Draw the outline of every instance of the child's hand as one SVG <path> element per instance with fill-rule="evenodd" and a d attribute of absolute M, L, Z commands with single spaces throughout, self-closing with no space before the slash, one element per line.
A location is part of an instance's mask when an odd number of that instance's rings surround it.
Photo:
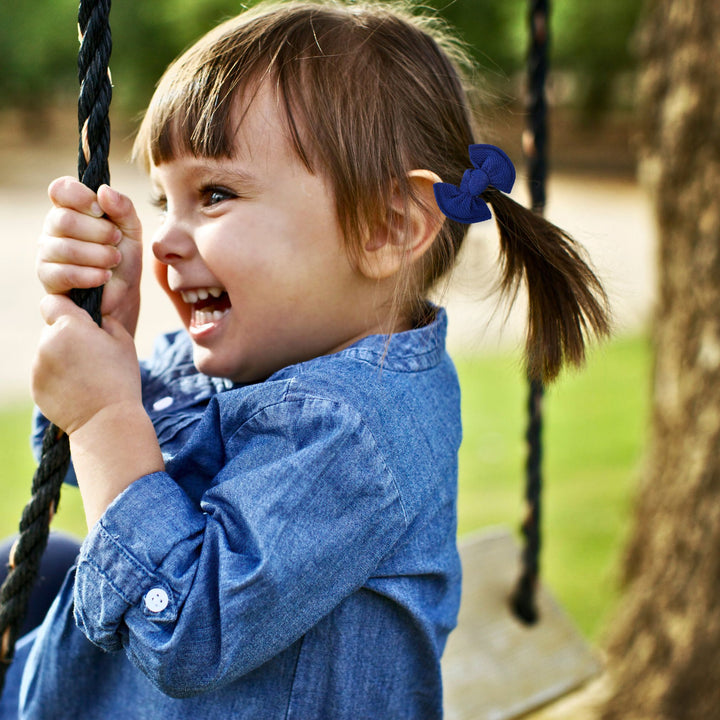
<path fill-rule="evenodd" d="M 130 199 L 107 186 L 101 186 L 97 194 L 77 180 L 69 177 L 56 179 L 49 187 L 48 192 L 54 207 L 48 213 L 39 242 L 37 265 L 38 276 L 46 291 L 51 294 L 64 294 L 75 288 L 90 288 L 105 284 L 101 312 L 118 320 L 132 336 L 135 332 L 140 302 L 139 286 L 142 267 L 141 225 Z"/>
<path fill-rule="evenodd" d="M 164 464 L 153 426 L 141 403 L 141 378 L 133 339 L 120 322 L 109 316 L 104 317 L 102 328 L 98 327 L 88 314 L 66 296 L 50 294 L 41 301 L 41 311 L 47 325 L 42 337 L 33 367 L 32 388 L 34 401 L 48 419 L 67 433 L 88 524 L 91 528 L 116 496 L 138 478 L 164 469 Z"/>
<path fill-rule="evenodd" d="M 102 328 L 98 327 L 86 312 L 80 308 L 68 297 L 61 295 L 46 295 L 41 302 L 41 313 L 47 325 L 41 338 L 32 371 L 32 391 L 35 402 L 46 417 L 69 435 L 109 410 L 114 413 L 125 408 L 134 412 L 136 408 L 142 409 L 140 373 L 133 339 L 118 320 L 104 316 Z"/>

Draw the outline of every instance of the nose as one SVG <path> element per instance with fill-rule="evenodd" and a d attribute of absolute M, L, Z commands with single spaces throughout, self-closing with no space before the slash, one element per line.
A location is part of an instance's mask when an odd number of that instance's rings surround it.
<path fill-rule="evenodd" d="M 152 251 L 157 260 L 167 265 L 171 265 L 191 258 L 196 252 L 195 244 L 192 235 L 187 227 L 181 222 L 168 215 L 153 236 L 152 245 Z"/>

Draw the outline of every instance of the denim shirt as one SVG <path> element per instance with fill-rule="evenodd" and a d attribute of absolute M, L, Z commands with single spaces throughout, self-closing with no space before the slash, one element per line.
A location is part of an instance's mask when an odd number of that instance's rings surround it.
<path fill-rule="evenodd" d="M 151 361 L 143 365 L 144 404 L 154 423 L 166 461 L 166 469 L 138 479 L 117 497 L 85 539 L 77 562 L 26 655 L 20 691 L 20 718 L 82 719 L 87 718 L 232 718 L 314 720 L 402 719 L 429 720 L 442 717 L 441 654 L 457 616 L 460 597 L 460 566 L 456 548 L 457 454 L 461 438 L 459 390 L 455 370 L 444 348 L 446 316 L 440 308 L 431 325 L 392 336 L 368 336 L 343 351 L 285 368 L 263 382 L 239 387 L 198 374 L 192 365 L 192 350 L 185 332 L 163 337 Z"/>

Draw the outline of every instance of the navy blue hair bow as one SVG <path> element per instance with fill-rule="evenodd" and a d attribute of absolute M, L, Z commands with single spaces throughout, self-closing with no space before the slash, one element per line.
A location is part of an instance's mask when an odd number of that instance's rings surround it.
<path fill-rule="evenodd" d="M 461 223 L 469 224 L 483 221 L 492 217 L 487 203 L 479 196 L 490 185 L 506 193 L 511 192 L 516 176 L 515 169 L 511 160 L 502 150 L 495 146 L 484 144 L 474 144 L 469 147 L 469 155 L 474 168 L 465 171 L 459 187 L 448 183 L 436 183 L 433 187 L 436 200 L 441 211 L 448 217 Z"/>

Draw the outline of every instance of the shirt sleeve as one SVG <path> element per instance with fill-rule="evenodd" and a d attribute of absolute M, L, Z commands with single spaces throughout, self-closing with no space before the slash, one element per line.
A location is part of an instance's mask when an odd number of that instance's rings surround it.
<path fill-rule="evenodd" d="M 92 530 L 82 548 L 75 584 L 75 619 L 90 640 L 108 651 L 124 648 L 133 662 L 166 694 L 182 697 L 219 687 L 251 671 L 292 644 L 351 593 L 363 585 L 406 528 L 407 521 L 396 484 L 371 434 L 355 411 L 328 399 L 304 398 L 265 406 L 224 439 L 225 461 L 214 475 L 205 479 L 209 487 L 197 504 L 169 473 L 156 473 L 139 479 L 120 495 Z M 196 459 L 190 472 L 200 474 L 212 461 Z M 218 404 L 213 401 L 208 412 L 216 412 Z"/>

